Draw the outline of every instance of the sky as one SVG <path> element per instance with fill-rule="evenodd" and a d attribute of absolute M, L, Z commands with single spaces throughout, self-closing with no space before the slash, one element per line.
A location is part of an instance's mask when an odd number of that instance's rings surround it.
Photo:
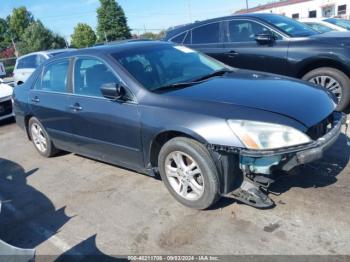
<path fill-rule="evenodd" d="M 118 2 L 123 8 L 128 19 L 129 28 L 132 28 L 134 33 L 142 33 L 145 31 L 152 31 L 156 32 L 169 27 L 205 19 L 228 15 L 241 8 L 245 8 L 246 4 L 246 0 L 148 0 L 119 0 Z M 36 19 L 40 19 L 49 29 L 60 34 L 69 40 L 77 23 L 87 23 L 95 30 L 97 25 L 96 10 L 99 5 L 99 0 L 0 0 L 0 17 L 4 18 L 11 13 L 13 8 L 21 6 L 25 6 L 33 14 Z M 249 0 L 249 8 L 260 4 L 264 4 L 272 0 Z"/>

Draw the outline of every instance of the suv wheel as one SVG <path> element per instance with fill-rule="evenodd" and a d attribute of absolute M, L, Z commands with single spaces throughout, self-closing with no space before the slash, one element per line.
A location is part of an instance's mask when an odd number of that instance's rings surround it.
<path fill-rule="evenodd" d="M 28 124 L 30 137 L 35 147 L 40 154 L 45 157 L 51 157 L 55 155 L 58 151 L 53 144 L 48 134 L 40 122 L 37 118 L 34 117 L 29 120 L 29 126 Z"/>
<path fill-rule="evenodd" d="M 165 185 L 175 199 L 187 207 L 198 209 L 206 209 L 215 203 L 219 198 L 219 181 L 216 167 L 207 149 L 201 144 L 194 140 L 182 137 L 177 137 L 167 142 L 162 148 L 160 152 L 158 161 L 159 165 L 160 174 Z"/>
<path fill-rule="evenodd" d="M 350 80 L 344 73 L 339 70 L 332 68 L 326 67 L 322 67 L 324 68 L 319 68 L 312 71 L 306 74 L 302 79 L 324 87 L 326 88 L 334 94 L 338 100 L 337 110 L 341 111 L 345 109 L 349 105 L 350 99 Z"/>

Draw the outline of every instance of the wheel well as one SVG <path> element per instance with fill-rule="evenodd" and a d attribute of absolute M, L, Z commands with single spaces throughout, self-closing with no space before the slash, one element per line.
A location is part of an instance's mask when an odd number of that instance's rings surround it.
<path fill-rule="evenodd" d="M 176 131 L 168 131 L 161 133 L 156 136 L 151 145 L 150 152 L 150 162 L 152 167 L 157 167 L 158 165 L 158 156 L 161 149 L 165 143 L 172 139 L 176 137 L 185 137 L 190 138 L 196 140 L 196 139 L 185 133 Z"/>
<path fill-rule="evenodd" d="M 27 115 L 24 120 L 25 120 L 25 127 L 28 139 L 31 140 L 31 138 L 29 132 L 29 120 L 34 116 L 30 115 Z"/>
<path fill-rule="evenodd" d="M 347 75 L 350 76 L 350 68 L 349 70 L 346 66 L 339 62 L 332 60 L 325 59 L 323 60 L 317 60 L 310 63 L 306 65 L 300 70 L 298 74 L 298 78 L 301 78 L 309 72 L 315 69 L 323 67 L 329 67 L 337 69 L 341 71 Z"/>

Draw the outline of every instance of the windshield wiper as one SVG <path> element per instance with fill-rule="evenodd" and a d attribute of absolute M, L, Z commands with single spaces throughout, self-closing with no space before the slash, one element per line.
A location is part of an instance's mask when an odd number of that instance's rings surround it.
<path fill-rule="evenodd" d="M 221 76 L 229 72 L 232 72 L 232 70 L 228 69 L 223 69 L 215 71 L 213 73 L 203 76 L 195 80 L 187 82 L 181 82 L 159 87 L 153 90 L 154 91 L 164 90 L 169 89 L 174 89 L 186 87 L 194 85 L 199 83 L 200 82 L 213 77 L 217 76 Z"/>
<path fill-rule="evenodd" d="M 220 76 L 221 76 L 227 73 L 232 72 L 232 70 L 225 68 L 226 69 L 221 69 L 213 72 L 207 75 L 203 76 L 198 79 L 197 79 L 193 82 L 197 82 L 205 80 L 213 77 Z"/>

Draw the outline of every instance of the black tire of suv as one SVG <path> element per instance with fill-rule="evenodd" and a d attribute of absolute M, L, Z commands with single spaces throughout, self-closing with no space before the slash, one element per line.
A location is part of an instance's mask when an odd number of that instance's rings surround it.
<path fill-rule="evenodd" d="M 337 111 L 341 111 L 345 110 L 348 106 L 350 101 L 350 80 L 348 76 L 341 71 L 337 69 L 329 67 L 322 67 L 311 71 L 305 75 L 304 75 L 302 79 L 306 81 L 308 81 L 313 78 L 319 76 L 329 76 L 333 78 L 339 82 L 341 86 L 342 90 L 342 97 L 339 103 L 338 102 Z"/>
<path fill-rule="evenodd" d="M 28 132 L 30 136 L 32 142 L 35 148 L 42 157 L 49 158 L 55 156 L 59 151 L 54 145 L 50 137 L 45 129 L 41 123 L 37 118 L 33 117 L 29 119 L 28 126 Z M 36 124 L 40 126 L 45 137 L 47 142 L 47 147 L 45 151 L 45 152 L 40 151 L 35 144 L 33 139 L 31 129 L 33 124 Z"/>
<path fill-rule="evenodd" d="M 192 139 L 184 137 L 176 137 L 165 143 L 161 149 L 158 157 L 159 169 L 160 175 L 166 187 L 171 194 L 177 201 L 186 206 L 195 209 L 203 210 L 208 208 L 218 201 L 220 197 L 219 190 L 219 180 L 217 170 L 212 158 L 204 145 Z M 175 151 L 180 151 L 190 156 L 198 165 L 202 173 L 204 181 L 204 191 L 201 197 L 197 200 L 188 200 L 178 195 L 172 187 L 169 182 L 165 172 L 165 162 L 168 155 Z"/>

